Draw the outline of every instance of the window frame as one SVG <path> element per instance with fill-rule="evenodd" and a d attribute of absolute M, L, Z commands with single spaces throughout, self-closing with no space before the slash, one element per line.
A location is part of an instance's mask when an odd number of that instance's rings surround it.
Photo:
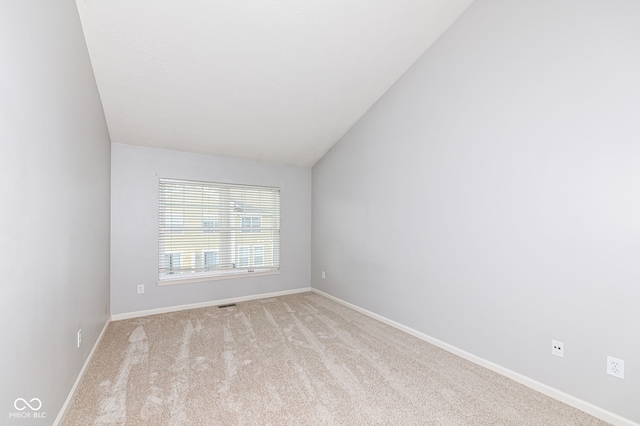
<path fill-rule="evenodd" d="M 162 263 L 158 264 L 157 284 L 161 286 L 191 282 L 210 281 L 266 275 L 280 274 L 281 268 L 280 260 L 281 232 L 280 220 L 281 214 L 280 188 L 251 185 L 243 185 L 178 179 L 159 177 L 158 208 L 158 258 L 170 253 L 179 254 L 180 271 L 167 271 L 166 263 L 163 271 Z M 202 195 L 202 212 L 195 226 L 193 220 L 193 213 L 183 213 L 180 222 L 168 220 L 177 216 L 176 212 L 180 207 L 181 195 L 183 200 L 189 197 L 189 191 L 198 190 L 200 185 L 210 191 L 206 197 Z M 189 238 L 198 227 L 203 238 L 221 238 L 215 247 L 200 247 L 195 244 L 179 250 L 169 248 L 166 242 L 174 238 Z M 226 205 L 211 196 L 214 191 L 228 191 L 235 197 L 246 192 L 248 198 L 239 203 L 236 197 L 231 204 L 225 197 Z M 206 252 L 217 252 L 217 266 L 211 270 L 206 266 Z M 262 264 L 255 266 L 254 251 L 255 246 L 262 247 Z M 239 249 L 246 246 L 246 264 L 240 265 Z M 242 227 L 247 224 L 245 218 L 250 218 L 249 227 Z M 180 226 L 180 230 L 171 229 L 171 225 Z M 179 194 L 182 183 L 184 194 Z M 193 206 L 188 201 L 184 206 Z"/>

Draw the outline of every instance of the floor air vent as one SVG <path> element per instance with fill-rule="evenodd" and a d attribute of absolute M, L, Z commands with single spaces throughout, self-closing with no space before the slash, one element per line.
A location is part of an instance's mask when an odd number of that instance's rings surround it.
<path fill-rule="evenodd" d="M 222 305 L 220 305 L 217 307 L 221 309 L 224 308 L 233 307 L 238 306 L 234 303 L 230 304 Z"/>

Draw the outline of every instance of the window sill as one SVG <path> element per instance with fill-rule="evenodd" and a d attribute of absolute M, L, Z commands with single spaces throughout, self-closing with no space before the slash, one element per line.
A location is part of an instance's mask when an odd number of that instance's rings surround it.
<path fill-rule="evenodd" d="M 243 278 L 250 278 L 258 276 L 275 275 L 280 274 L 280 269 L 276 270 L 271 270 L 251 272 L 247 271 L 238 272 L 213 275 L 203 275 L 201 276 L 188 278 L 184 277 L 168 278 L 160 280 L 157 280 L 157 285 L 160 286 L 183 284 L 199 282 L 225 280 Z"/>

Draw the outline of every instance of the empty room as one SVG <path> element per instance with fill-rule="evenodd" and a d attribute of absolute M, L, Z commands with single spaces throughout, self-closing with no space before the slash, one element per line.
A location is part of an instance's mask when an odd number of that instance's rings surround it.
<path fill-rule="evenodd" d="M 640 2 L 631 0 L 463 0 L 302 2 L 298 1 L 6 0 L 0 1 L 0 338 L 0 425 L 640 425 Z"/>

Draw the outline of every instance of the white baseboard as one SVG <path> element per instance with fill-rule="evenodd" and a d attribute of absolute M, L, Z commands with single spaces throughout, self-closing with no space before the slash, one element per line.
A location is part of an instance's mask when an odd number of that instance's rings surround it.
<path fill-rule="evenodd" d="M 190 304 L 173 306 L 133 312 L 111 315 L 111 320 L 116 321 L 165 313 L 175 312 L 192 309 L 242 302 L 288 295 L 312 291 L 310 287 L 304 287 L 304 288 L 268 293 L 259 294 L 239 297 L 202 302 Z"/>
<path fill-rule="evenodd" d="M 53 426 L 58 426 L 63 419 L 75 394 L 77 388 L 82 379 L 87 368 L 91 361 L 93 356 L 103 337 L 107 328 L 111 321 L 112 320 L 108 319 L 100 333 L 97 339 L 85 361 L 82 368 L 79 373 L 69 393 L 54 422 L 53 421 Z"/>
<path fill-rule="evenodd" d="M 380 315 L 359 307 L 336 297 L 311 287 L 311 291 L 339 303 L 365 315 L 391 326 L 476 364 L 502 375 L 554 399 L 578 409 L 604 421 L 619 426 L 640 426 L 639 424 L 595 405 L 558 390 L 528 377 L 513 371 L 475 355 L 401 324 Z"/>

